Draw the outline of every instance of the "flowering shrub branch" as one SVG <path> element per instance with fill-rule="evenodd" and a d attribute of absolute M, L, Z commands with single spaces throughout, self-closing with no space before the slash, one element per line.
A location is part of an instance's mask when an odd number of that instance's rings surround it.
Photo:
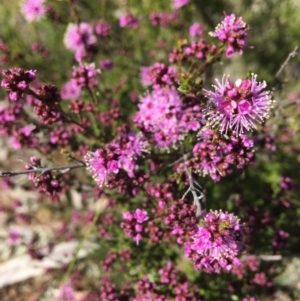
<path fill-rule="evenodd" d="M 34 166 L 33 167 L 33 168 L 29 170 L 15 171 L 0 171 L 0 177 L 11 177 L 25 174 L 40 173 L 41 176 L 44 173 L 54 171 L 61 171 L 61 173 L 64 173 L 74 169 L 85 167 L 85 164 L 83 163 L 75 163 L 77 164 L 73 164 L 64 166 L 44 167 L 38 168 Z"/>
<path fill-rule="evenodd" d="M 36 232 L 30 241 L 18 230 L 8 232 L 8 242 L 12 251 L 20 245 L 26 246 L 26 251 L 34 260 L 43 260 L 55 246 L 55 242 L 83 237 L 70 263 L 54 286 L 60 288 L 55 300 L 81 301 L 116 300 L 132 301 L 161 300 L 189 301 L 200 300 L 228 300 L 259 301 L 255 296 L 274 295 L 275 284 L 272 280 L 278 269 L 273 266 L 262 266 L 280 260 L 292 236 L 280 214 L 295 218 L 297 212 L 288 212 L 296 191 L 296 181 L 280 163 L 286 151 L 294 161 L 300 148 L 291 142 L 298 128 L 296 119 L 284 118 L 276 133 L 273 119 L 274 91 L 267 90 L 267 82 L 254 73 L 244 74 L 241 67 L 234 77 L 218 73 L 213 67 L 220 63 L 226 66 L 234 55 L 243 56 L 254 50 L 246 45 L 252 29 L 241 17 L 227 13 L 213 31 L 207 32 L 207 24 L 198 23 L 199 18 L 188 19 L 198 8 L 195 0 L 175 0 L 160 4 L 127 2 L 123 5 L 114 1 L 103 1 L 101 19 L 95 2 L 88 3 L 69 0 L 67 4 L 43 0 L 23 0 L 20 11 L 27 27 L 35 24 L 40 40 L 31 46 L 34 56 L 44 61 L 43 68 L 34 60 L 18 64 L 11 54 L 11 47 L 0 39 L 1 83 L 3 102 L 0 106 L 0 133 L 7 143 L 10 153 L 24 151 L 30 156 L 29 163 L 23 162 L 26 170 L 0 171 L 3 189 L 14 189 L 20 185 L 26 191 L 36 191 L 34 206 L 21 198 L 9 206 L 0 207 L 0 213 L 5 212 L 8 220 L 31 225 L 35 213 L 25 208 L 40 208 L 45 203 L 53 215 L 62 217 L 60 227 L 53 230 L 52 237 L 43 238 Z M 78 261 L 78 254 L 86 240 L 93 240 L 98 247 L 90 255 L 91 261 Z M 43 22 L 52 28 L 57 41 L 54 47 L 48 49 L 43 33 Z M 277 79 L 297 52 L 297 46 L 275 74 Z M 28 175 L 27 184 L 18 184 L 13 178 L 19 175 Z M 49 162 L 59 162 L 58 166 L 44 167 L 41 162 L 45 159 Z M 81 297 L 76 297 L 75 290 L 92 288 Z M 51 63 L 55 56 L 59 57 L 59 66 L 53 67 Z M 42 292 L 42 298 L 51 295 L 50 289 Z M 297 115 L 296 99 L 291 105 Z M 216 84 L 209 88 L 213 75 Z"/>

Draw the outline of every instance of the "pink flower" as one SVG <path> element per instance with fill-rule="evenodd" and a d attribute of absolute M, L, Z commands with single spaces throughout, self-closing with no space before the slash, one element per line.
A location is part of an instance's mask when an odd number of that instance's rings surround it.
<path fill-rule="evenodd" d="M 136 210 L 134 214 L 134 218 L 135 217 L 138 223 L 143 223 L 143 222 L 148 220 L 148 214 L 145 210 L 137 209 Z"/>
<path fill-rule="evenodd" d="M 189 0 L 173 0 L 173 7 L 176 9 L 178 9 L 188 4 L 189 2 Z"/>
<path fill-rule="evenodd" d="M 86 23 L 80 23 L 79 25 L 71 23 L 70 23 L 67 28 L 64 38 L 64 43 L 66 47 L 67 48 L 71 50 L 75 53 L 75 57 L 78 61 L 85 57 L 87 53 L 88 48 L 93 45 L 95 45 L 97 41 L 96 37 L 93 32 L 93 28 L 90 24 Z"/>
<path fill-rule="evenodd" d="M 204 217 L 203 226 L 198 226 L 193 235 L 190 241 L 186 242 L 184 248 L 186 256 L 190 258 L 196 270 L 202 269 L 208 273 L 219 273 L 223 270 L 230 271 L 232 267 L 240 264 L 238 257 L 239 252 L 242 250 L 242 240 L 243 236 L 242 227 L 239 223 L 239 220 L 232 214 L 215 211 L 211 211 Z"/>
<path fill-rule="evenodd" d="M 21 241 L 21 236 L 19 230 L 15 229 L 11 229 L 13 230 L 10 230 L 8 238 L 8 244 L 12 246 L 14 245 L 18 245 Z"/>
<path fill-rule="evenodd" d="M 162 149 L 167 149 L 174 145 L 183 139 L 188 132 L 199 129 L 200 125 L 199 122 L 191 119 L 196 119 L 192 108 L 189 112 L 189 110 L 183 110 L 182 100 L 179 93 L 174 89 L 165 88 L 167 89 L 157 89 L 151 93 L 144 96 L 141 100 L 138 106 L 139 110 L 134 117 L 134 121 L 147 133 L 152 133 L 156 146 Z"/>
<path fill-rule="evenodd" d="M 45 0 L 25 0 L 22 4 L 21 11 L 27 21 L 30 22 L 37 21 L 41 19 L 46 13 L 46 8 L 44 4 Z"/>
<path fill-rule="evenodd" d="M 125 170 L 130 178 L 134 177 L 134 171 L 139 167 L 136 163 L 137 158 L 143 155 L 144 152 L 148 152 L 148 144 L 144 137 L 140 134 L 127 133 L 128 134 L 121 136 L 114 141 L 106 145 L 104 149 L 99 149 L 94 152 L 88 152 L 85 158 L 89 170 L 93 176 L 96 182 L 101 186 L 106 185 L 114 180 L 115 176 L 119 173 L 120 169 Z"/>
<path fill-rule="evenodd" d="M 81 89 L 76 80 L 74 79 L 72 79 L 66 83 L 62 88 L 61 92 L 61 96 L 63 100 L 69 100 L 67 99 L 73 100 L 77 99 L 80 95 L 81 93 Z"/>
<path fill-rule="evenodd" d="M 271 109 L 273 102 L 270 97 L 270 91 L 265 90 L 266 86 L 266 82 L 257 82 L 256 75 L 252 74 L 252 79 L 237 79 L 234 83 L 229 80 L 229 77 L 223 77 L 222 82 L 216 81 L 218 85 L 214 86 L 215 91 L 204 90 L 213 106 L 207 109 L 207 115 L 209 123 L 212 127 L 218 126 L 221 132 L 226 134 L 230 130 L 234 131 L 237 135 L 243 134 L 246 131 L 250 131 L 256 128 L 256 123 L 262 123 L 268 116 L 269 110 Z"/>
<path fill-rule="evenodd" d="M 124 14 L 126 15 L 122 15 L 119 20 L 119 23 L 121 27 L 129 27 L 134 29 L 138 27 L 138 25 L 139 19 L 131 14 Z"/>
<path fill-rule="evenodd" d="M 142 223 L 143 223 L 149 219 L 148 214 L 145 210 L 142 210 L 138 208 L 132 213 L 128 212 L 123 213 L 123 220 L 125 220 L 121 223 L 121 227 L 124 231 L 126 235 L 132 238 L 133 238 L 137 245 L 138 245 L 140 241 L 142 238 L 143 227 Z"/>
<path fill-rule="evenodd" d="M 190 36 L 194 36 L 193 37 L 197 36 L 201 36 L 203 32 L 203 28 L 201 24 L 197 22 L 194 23 L 190 26 L 189 31 Z"/>
<path fill-rule="evenodd" d="M 151 67 L 142 67 L 141 70 L 141 81 L 144 86 L 148 86 L 152 84 L 151 69 Z"/>
<path fill-rule="evenodd" d="M 227 45 L 226 52 L 226 57 L 230 57 L 236 52 L 242 54 L 246 43 L 247 37 L 247 33 L 250 28 L 244 22 L 241 17 L 237 18 L 232 14 L 228 16 L 226 15 L 224 19 L 221 23 L 217 25 L 215 31 L 210 33 L 211 36 L 216 37 L 222 42 Z"/>
<path fill-rule="evenodd" d="M 111 29 L 111 27 L 109 23 L 102 19 L 100 19 L 97 23 L 95 27 L 95 30 L 96 34 L 102 37 L 106 37 L 108 36 Z"/>
<path fill-rule="evenodd" d="M 73 68 L 72 77 L 76 82 L 77 86 L 81 88 L 88 87 L 92 88 L 98 84 L 98 75 L 100 72 L 100 70 L 96 68 L 95 63 L 91 63 L 89 64 L 80 62 L 78 67 Z"/>
<path fill-rule="evenodd" d="M 34 127 L 30 126 L 26 126 L 22 127 L 12 133 L 11 144 L 15 149 L 20 149 L 25 146 L 31 147 L 35 148 L 38 144 L 38 139 L 35 137 L 34 132 Z"/>
<path fill-rule="evenodd" d="M 59 292 L 59 296 L 58 296 L 61 300 L 70 301 L 75 301 L 75 292 L 73 288 L 69 282 L 67 282 L 67 283 L 60 287 Z"/>

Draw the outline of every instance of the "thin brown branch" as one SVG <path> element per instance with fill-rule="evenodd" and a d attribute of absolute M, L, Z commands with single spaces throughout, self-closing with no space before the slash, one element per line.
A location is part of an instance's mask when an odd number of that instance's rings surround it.
<path fill-rule="evenodd" d="M 58 171 L 67 172 L 73 169 L 81 168 L 87 166 L 82 162 L 78 163 L 64 166 L 59 166 L 39 168 L 34 168 L 29 170 L 15 171 L 0 171 L 0 177 L 11 177 L 26 174 L 39 173 L 43 173 L 51 171 Z"/>
<path fill-rule="evenodd" d="M 275 76 L 276 79 L 277 77 L 277 80 L 284 69 L 288 64 L 291 59 L 297 55 L 298 46 L 297 45 L 291 53 L 290 52 L 288 56 L 277 72 Z"/>

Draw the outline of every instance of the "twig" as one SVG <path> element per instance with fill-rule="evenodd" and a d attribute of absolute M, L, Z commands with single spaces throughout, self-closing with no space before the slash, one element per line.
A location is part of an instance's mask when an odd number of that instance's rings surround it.
<path fill-rule="evenodd" d="M 79 163 L 65 166 L 59 166 L 39 168 L 34 168 L 30 170 L 16 171 L 0 171 L 0 177 L 11 177 L 26 174 L 36 173 L 38 172 L 45 173 L 45 172 L 61 170 L 63 171 L 63 173 L 73 169 L 84 167 L 87 166 L 82 162 Z"/>
<path fill-rule="evenodd" d="M 177 164 L 178 163 L 183 162 L 181 161 L 186 161 L 190 155 L 190 152 L 185 154 L 184 155 L 175 161 L 167 165 L 166 167 L 171 167 Z"/>
<path fill-rule="evenodd" d="M 289 54 L 288 56 L 277 72 L 275 76 L 275 78 L 277 78 L 278 79 L 280 74 L 281 74 L 283 70 L 287 65 L 291 59 L 292 58 L 296 56 L 298 52 L 297 53 L 298 47 L 297 45 L 294 50 L 290 53 Z"/>
<path fill-rule="evenodd" d="M 184 168 L 189 181 L 189 187 L 188 189 L 183 196 L 182 198 L 183 200 L 190 190 L 193 196 L 194 205 L 196 206 L 196 218 L 199 220 L 202 214 L 202 207 L 201 200 L 203 199 L 204 195 L 201 190 L 202 190 L 202 188 L 193 178 L 190 172 L 186 166 L 184 161 L 184 164 Z M 184 160 L 185 162 L 187 159 L 187 155 L 184 155 Z M 196 188 L 195 185 L 199 187 L 201 189 Z M 197 191 L 200 195 L 198 197 L 197 193 Z"/>

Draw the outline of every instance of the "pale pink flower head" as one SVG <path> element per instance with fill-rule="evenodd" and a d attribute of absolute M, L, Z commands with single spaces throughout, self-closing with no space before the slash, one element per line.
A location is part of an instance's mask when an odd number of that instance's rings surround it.
<path fill-rule="evenodd" d="M 87 53 L 88 48 L 96 44 L 97 42 L 96 36 L 94 34 L 92 25 L 91 25 L 87 23 L 80 23 L 79 25 L 71 23 L 70 23 L 67 28 L 64 38 L 64 43 L 66 47 L 75 53 L 75 57 L 78 61 L 79 60 L 85 57 Z"/>
<path fill-rule="evenodd" d="M 257 124 L 262 122 L 269 117 L 269 112 L 272 106 L 273 102 L 270 96 L 270 91 L 265 90 L 266 86 L 266 82 L 257 82 L 256 75 L 252 74 L 252 79 L 237 79 L 234 83 L 230 81 L 229 77 L 224 76 L 221 82 L 216 79 L 217 85 L 213 86 L 215 91 L 204 90 L 213 106 L 209 106 L 206 111 L 209 124 L 213 127 L 217 126 L 221 132 L 226 134 L 231 129 L 235 134 L 239 135 L 257 128 Z"/>
<path fill-rule="evenodd" d="M 123 215 L 123 219 L 129 221 L 133 220 L 134 217 L 133 216 L 130 212 L 124 212 Z"/>
<path fill-rule="evenodd" d="M 71 301 L 75 301 L 75 292 L 73 288 L 69 282 L 66 283 L 60 287 L 58 297 L 61 299 L 59 300 Z"/>
<path fill-rule="evenodd" d="M 94 152 L 88 152 L 85 157 L 85 160 L 88 167 L 88 169 L 99 186 L 107 185 L 108 182 L 111 174 L 115 174 L 119 172 L 118 164 L 114 159 L 108 158 L 107 153 L 105 150 L 99 149 Z"/>
<path fill-rule="evenodd" d="M 173 7 L 174 9 L 178 9 L 188 4 L 189 2 L 189 0 L 173 0 Z"/>
<path fill-rule="evenodd" d="M 12 134 L 11 141 L 10 141 L 13 148 L 18 149 L 18 150 L 25 146 L 32 147 L 36 147 L 38 144 L 38 140 L 35 136 L 34 131 L 35 128 L 29 125 L 25 125 L 17 130 L 14 130 Z"/>
<path fill-rule="evenodd" d="M 138 27 L 139 20 L 138 17 L 134 16 L 131 14 L 125 14 L 121 16 L 119 20 L 120 27 L 129 27 L 135 29 Z"/>
<path fill-rule="evenodd" d="M 152 84 L 151 67 L 142 67 L 141 70 L 141 82 L 144 86 L 148 86 Z"/>
<path fill-rule="evenodd" d="M 102 70 L 110 71 L 113 67 L 113 64 L 112 60 L 111 60 L 107 58 L 108 59 L 104 59 L 99 61 L 99 65 Z"/>
<path fill-rule="evenodd" d="M 202 226 L 198 226 L 190 240 L 185 243 L 184 250 L 187 257 L 191 259 L 193 265 L 196 270 L 202 269 L 208 273 L 219 273 L 223 270 L 226 271 L 230 271 L 232 267 L 240 264 L 238 257 L 239 253 L 242 249 L 243 245 L 243 235 L 242 226 L 239 221 L 234 215 L 227 212 L 218 211 L 211 211 L 204 217 Z"/>
<path fill-rule="evenodd" d="M 107 37 L 109 35 L 111 28 L 110 24 L 104 20 L 102 19 L 100 19 L 97 23 L 95 27 L 95 30 L 96 34 L 102 37 Z"/>
<path fill-rule="evenodd" d="M 81 87 L 78 85 L 76 80 L 74 79 L 72 79 L 69 81 L 62 87 L 61 92 L 61 96 L 63 100 L 74 100 L 78 98 L 80 96 L 81 92 Z"/>
<path fill-rule="evenodd" d="M 89 64 L 80 62 L 78 66 L 73 68 L 72 74 L 72 78 L 76 81 L 77 85 L 81 88 L 88 87 L 92 88 L 98 84 L 98 76 L 100 72 L 100 71 L 97 67 L 96 69 L 95 63 L 91 63 Z"/>
<path fill-rule="evenodd" d="M 221 23 L 217 25 L 214 32 L 210 32 L 210 36 L 216 37 L 222 42 L 226 44 L 226 56 L 231 57 L 236 51 L 241 55 L 245 46 L 247 38 L 247 33 L 250 28 L 246 24 L 241 17 L 235 18 L 237 17 L 233 14 L 229 15 L 226 15 L 224 19 Z"/>
<path fill-rule="evenodd" d="M 198 121 L 192 120 L 195 117 L 194 112 L 188 112 L 188 110 L 183 110 L 183 105 L 181 97 L 177 90 L 168 88 L 162 89 L 157 89 L 146 95 L 142 98 L 138 106 L 139 110 L 132 119 L 141 127 L 144 132 L 151 133 L 156 146 L 161 149 L 168 149 L 174 146 L 179 142 L 183 140 L 187 133 L 190 131 L 198 130 L 200 125 Z"/>
<path fill-rule="evenodd" d="M 21 238 L 20 231 L 16 229 L 11 229 L 8 236 L 8 244 L 11 245 L 11 246 L 20 244 L 21 240 Z"/>
<path fill-rule="evenodd" d="M 139 243 L 142 238 L 143 229 L 143 225 L 142 224 L 149 219 L 147 211 L 137 208 L 133 213 L 129 212 L 124 212 L 123 215 L 123 222 L 121 223 L 121 227 L 124 231 L 127 236 L 131 238 L 135 241 L 138 246 L 140 244 Z"/>
<path fill-rule="evenodd" d="M 85 159 L 88 169 L 97 183 L 101 186 L 114 182 L 114 179 L 121 169 L 126 172 L 129 177 L 135 177 L 135 171 L 138 167 L 136 160 L 146 152 L 148 152 L 149 144 L 141 134 L 129 133 L 121 136 L 106 145 L 103 149 L 99 149 L 94 152 L 87 152 Z"/>
<path fill-rule="evenodd" d="M 22 3 L 21 10 L 21 11 L 27 21 L 30 22 L 37 21 L 41 19 L 46 13 L 46 8 L 45 3 L 44 5 L 45 0 L 26 0 Z"/>
<path fill-rule="evenodd" d="M 134 215 L 134 216 L 138 223 L 143 223 L 143 222 L 148 220 L 149 218 L 148 219 L 148 215 L 147 211 L 139 209 L 136 209 Z"/>
<path fill-rule="evenodd" d="M 196 22 L 192 24 L 189 29 L 189 35 L 193 37 L 197 36 L 201 36 L 203 32 L 203 27 L 200 23 Z"/>

